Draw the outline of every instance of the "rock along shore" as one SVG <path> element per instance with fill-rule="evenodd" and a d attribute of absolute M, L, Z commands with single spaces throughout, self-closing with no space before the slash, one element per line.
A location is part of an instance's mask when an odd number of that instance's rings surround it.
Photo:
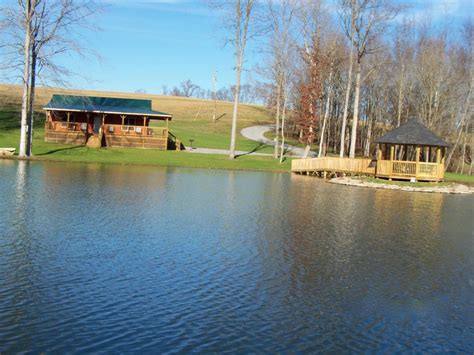
<path fill-rule="evenodd" d="M 466 185 L 458 184 L 436 186 L 436 185 L 424 187 L 409 186 L 405 186 L 393 184 L 389 184 L 372 182 L 355 179 L 348 177 L 342 177 L 340 178 L 333 178 L 328 182 L 335 184 L 363 187 L 383 189 L 404 191 L 413 192 L 439 193 L 456 194 L 469 194 L 474 193 L 474 188 Z"/>

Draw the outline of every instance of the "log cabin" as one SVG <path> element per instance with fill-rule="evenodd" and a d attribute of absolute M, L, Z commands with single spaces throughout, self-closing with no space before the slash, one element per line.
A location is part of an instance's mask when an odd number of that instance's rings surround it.
<path fill-rule="evenodd" d="M 169 130 L 169 121 L 173 120 L 171 114 L 153 110 L 151 100 L 67 95 L 53 95 L 49 103 L 43 108 L 46 112 L 45 131 L 45 141 L 59 143 L 81 145 L 97 148 L 102 147 L 123 147 L 146 148 L 165 150 L 172 149 L 181 150 L 182 144 Z M 150 127 L 150 121 L 164 121 L 164 127 Z"/>

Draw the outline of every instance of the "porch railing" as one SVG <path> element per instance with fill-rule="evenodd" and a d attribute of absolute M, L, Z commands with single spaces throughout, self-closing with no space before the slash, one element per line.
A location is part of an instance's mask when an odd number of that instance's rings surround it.
<path fill-rule="evenodd" d="M 125 126 L 113 124 L 104 124 L 104 131 L 106 135 L 122 135 L 140 137 L 146 137 L 167 138 L 169 133 L 167 128 L 155 127 L 141 126 L 123 125 Z"/>
<path fill-rule="evenodd" d="M 64 122 L 60 121 L 48 122 L 48 120 L 45 124 L 46 131 L 47 130 L 63 132 L 75 132 L 82 131 L 87 129 L 87 124 L 85 123 L 73 122 Z"/>

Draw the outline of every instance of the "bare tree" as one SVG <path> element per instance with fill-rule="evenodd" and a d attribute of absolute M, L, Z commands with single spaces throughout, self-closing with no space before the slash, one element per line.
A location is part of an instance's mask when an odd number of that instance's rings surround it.
<path fill-rule="evenodd" d="M 6 40 L 8 49 L 9 67 L 14 70 L 23 66 L 23 86 L 24 92 L 22 100 L 22 118 L 20 140 L 20 156 L 30 156 L 32 151 L 35 89 L 38 77 L 57 83 L 64 83 L 61 79 L 74 73 L 69 69 L 56 63 L 55 60 L 59 55 L 72 52 L 82 56 L 85 51 L 78 40 L 72 33 L 80 28 L 88 25 L 87 19 L 95 13 L 97 8 L 92 0 L 19 0 L 16 8 L 6 9 L 3 13 L 4 17 L 10 28 L 10 35 Z M 24 60 L 18 62 L 17 53 L 23 53 Z M 26 131 L 29 137 L 23 136 Z M 26 122 L 22 119 L 26 116 Z"/>
<path fill-rule="evenodd" d="M 375 52 L 380 49 L 380 44 L 377 40 L 384 32 L 390 20 L 394 18 L 397 13 L 397 9 L 389 4 L 386 0 L 352 0 L 351 5 L 355 20 L 354 23 L 355 36 L 351 34 L 352 40 L 357 53 L 356 60 L 356 75 L 354 99 L 354 104 L 351 139 L 349 157 L 354 159 L 357 137 L 357 130 L 359 114 L 362 62 L 366 54 Z"/>
<path fill-rule="evenodd" d="M 276 4 L 271 0 L 268 1 L 268 10 L 270 27 L 269 46 L 272 66 L 271 76 L 275 90 L 274 94 L 275 118 L 275 135 L 274 158 L 280 157 L 280 162 L 284 152 L 284 123 L 286 116 L 286 112 L 288 96 L 289 72 L 289 62 L 291 47 L 290 29 L 292 25 L 295 5 L 293 0 L 283 0 Z M 283 144 L 279 145 L 280 136 Z"/>
<path fill-rule="evenodd" d="M 23 158 L 27 156 L 26 146 L 27 136 L 27 128 L 28 130 L 27 121 L 28 105 L 29 101 L 28 99 L 30 75 L 31 76 L 30 70 L 31 54 L 30 48 L 31 46 L 31 41 L 32 23 L 35 9 L 37 5 L 36 0 L 26 0 L 26 2 L 20 1 L 20 4 L 24 10 L 23 15 L 23 25 L 25 30 L 24 47 L 24 60 L 23 83 L 22 101 L 20 134 L 19 157 Z"/>
<path fill-rule="evenodd" d="M 180 83 L 182 96 L 187 97 L 191 97 L 195 95 L 195 94 L 200 88 L 197 84 L 191 83 L 193 82 L 189 79 Z"/>
<path fill-rule="evenodd" d="M 234 46 L 235 69 L 235 83 L 233 99 L 234 100 L 233 109 L 230 146 L 229 153 L 229 159 L 235 159 L 235 147 L 237 128 L 238 109 L 240 97 L 241 74 L 243 70 L 246 46 L 249 39 L 253 37 L 252 28 L 252 23 L 254 20 L 255 0 L 229 0 L 222 3 L 219 1 L 216 6 L 220 11 L 224 11 L 224 20 L 228 29 L 232 36 L 228 41 Z"/>
<path fill-rule="evenodd" d="M 349 100 L 351 91 L 352 83 L 353 60 L 354 50 L 355 22 L 357 17 L 356 0 L 350 0 L 350 4 L 347 0 L 343 0 L 342 6 L 343 12 L 342 18 L 345 23 L 345 28 L 349 27 L 350 50 L 349 59 L 349 68 L 347 76 L 347 84 L 345 96 L 343 116 L 342 119 L 341 135 L 340 148 L 340 157 L 344 157 L 345 143 L 345 139 L 347 119 L 349 104 Z M 346 24 L 349 20 L 349 25 Z"/>

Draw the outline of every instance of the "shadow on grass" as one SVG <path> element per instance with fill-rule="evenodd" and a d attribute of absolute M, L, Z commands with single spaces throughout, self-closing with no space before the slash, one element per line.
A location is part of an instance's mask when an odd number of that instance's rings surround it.
<path fill-rule="evenodd" d="M 63 151 L 71 150 L 79 148 L 83 148 L 85 146 L 80 145 L 78 146 L 74 146 L 70 147 L 62 148 L 51 150 L 47 152 L 39 154 L 35 154 L 35 155 L 40 156 L 48 155 Z"/>
<path fill-rule="evenodd" d="M 265 148 L 267 145 L 263 143 L 259 143 L 258 145 L 254 147 L 251 151 L 238 155 L 234 156 L 237 158 L 242 156 L 249 155 Z"/>
<path fill-rule="evenodd" d="M 218 121 L 226 115 L 226 113 L 224 113 L 222 114 L 215 119 L 215 123 L 216 122 Z"/>

